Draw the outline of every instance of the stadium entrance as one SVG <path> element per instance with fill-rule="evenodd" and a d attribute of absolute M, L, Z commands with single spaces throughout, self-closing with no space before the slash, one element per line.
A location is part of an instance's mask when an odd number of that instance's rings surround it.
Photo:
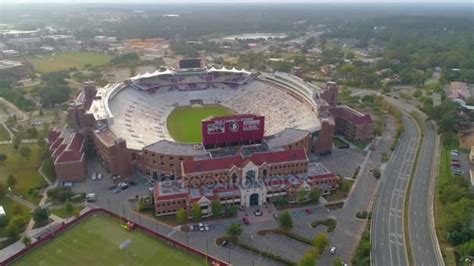
<path fill-rule="evenodd" d="M 250 206 L 254 206 L 259 205 L 259 195 L 256 193 L 252 194 L 250 197 L 250 201 L 249 199 Z"/>

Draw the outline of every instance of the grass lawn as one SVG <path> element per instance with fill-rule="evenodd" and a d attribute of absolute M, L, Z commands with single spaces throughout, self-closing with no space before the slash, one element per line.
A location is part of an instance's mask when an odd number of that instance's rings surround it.
<path fill-rule="evenodd" d="M 58 236 L 53 240 L 37 248 L 13 264 L 14 265 L 127 265 L 171 265 L 176 266 L 183 265 L 205 265 L 204 259 L 199 257 L 171 247 L 166 243 L 138 230 L 134 231 L 127 231 L 122 228 L 118 221 L 103 214 L 99 214 L 92 217 L 88 218 L 62 234 Z M 126 240 L 132 241 L 128 248 L 123 250 L 118 246 Z"/>
<path fill-rule="evenodd" d="M 21 156 L 19 152 L 14 150 L 12 144 L 0 144 L 0 152 L 7 154 L 7 160 L 1 163 L 0 164 L 0 182 L 6 182 L 8 175 L 13 175 L 16 179 L 17 183 L 14 190 L 28 197 L 28 189 L 44 186 L 45 182 L 37 170 L 40 164 L 39 149 L 36 143 L 31 144 L 21 144 L 20 148 L 25 146 L 30 148 L 32 152 L 30 157 L 27 159 Z M 38 199 L 30 199 L 35 202 L 40 200 Z"/>
<path fill-rule="evenodd" d="M 446 229 L 442 217 L 447 216 L 445 208 L 439 197 L 438 193 L 436 193 L 435 200 L 435 219 L 437 234 L 439 241 L 441 251 L 443 254 L 446 265 L 456 265 L 456 259 L 454 249 L 448 242 L 445 238 L 446 233 Z M 439 174 L 437 180 L 436 189 L 438 190 L 443 184 L 449 182 L 451 175 L 451 168 L 450 164 L 451 160 L 449 152 L 447 148 L 441 145 L 440 151 Z"/>
<path fill-rule="evenodd" d="M 194 107 L 188 106 L 178 107 L 174 109 L 168 117 L 167 124 L 168 131 L 175 141 L 190 143 L 198 143 L 202 141 L 201 120 L 213 116 L 221 116 L 234 114 L 233 111 L 220 105 L 206 105 L 204 106 L 198 106 Z"/>
<path fill-rule="evenodd" d="M 335 147 L 339 149 L 345 148 L 349 148 L 351 146 L 345 142 L 340 138 L 338 137 L 334 137 L 333 142 Z"/>
<path fill-rule="evenodd" d="M 28 59 L 34 66 L 38 72 L 43 73 L 62 71 L 67 70 L 73 67 L 80 69 L 89 64 L 93 66 L 98 66 L 103 65 L 109 62 L 112 57 L 108 55 L 102 54 L 93 53 L 85 52 L 66 52 L 43 56 L 36 56 Z"/>
<path fill-rule="evenodd" d="M 82 210 L 85 207 L 83 206 L 75 206 L 74 205 L 73 210 L 70 214 L 63 206 L 63 208 L 51 210 L 52 213 L 59 217 L 64 218 L 68 218 L 74 216 L 75 212 L 78 211 Z"/>
<path fill-rule="evenodd" d="M 0 141 L 6 141 L 10 140 L 10 138 L 9 134 L 7 130 L 3 124 L 0 124 Z"/>

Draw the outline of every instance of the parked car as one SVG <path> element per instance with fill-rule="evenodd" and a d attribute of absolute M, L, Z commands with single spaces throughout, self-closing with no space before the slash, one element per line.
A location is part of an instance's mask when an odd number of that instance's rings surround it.
<path fill-rule="evenodd" d="M 91 178 L 92 181 L 95 181 L 97 179 L 97 175 L 94 171 L 94 173 L 92 173 Z"/>
<path fill-rule="evenodd" d="M 279 216 L 278 215 L 276 212 L 274 215 L 273 213 L 273 218 L 277 220 Z"/>
<path fill-rule="evenodd" d="M 130 186 L 134 186 L 138 184 L 134 181 L 131 181 L 127 184 Z"/>
<path fill-rule="evenodd" d="M 307 208 L 306 210 L 305 208 L 305 212 L 308 214 L 312 214 L 312 209 L 311 208 Z"/>
<path fill-rule="evenodd" d="M 97 179 L 100 180 L 102 180 L 102 176 L 103 177 L 101 173 L 98 173 L 97 175 Z"/>
<path fill-rule="evenodd" d="M 247 225 L 249 224 L 249 221 L 247 217 L 243 217 L 242 220 L 243 223 Z"/>
<path fill-rule="evenodd" d="M 334 246 L 330 248 L 330 254 L 333 255 L 336 253 L 336 247 Z"/>
<path fill-rule="evenodd" d="M 72 187 L 73 185 L 73 183 L 71 182 L 63 182 L 62 185 L 64 187 Z"/>
<path fill-rule="evenodd" d="M 210 229 L 208 224 L 204 224 L 205 231 L 209 231 Z"/>
<path fill-rule="evenodd" d="M 195 225 L 192 225 L 192 230 L 195 231 L 199 231 L 199 226 L 197 224 L 193 224 Z"/>
<path fill-rule="evenodd" d="M 199 231 L 203 232 L 205 229 L 203 223 L 199 223 L 198 225 L 199 227 Z"/>
<path fill-rule="evenodd" d="M 451 165 L 453 167 L 461 167 L 461 164 L 458 162 L 452 162 Z"/>

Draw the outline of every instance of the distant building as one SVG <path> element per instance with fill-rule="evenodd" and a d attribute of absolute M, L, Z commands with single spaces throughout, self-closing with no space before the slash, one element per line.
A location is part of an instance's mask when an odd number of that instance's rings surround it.
<path fill-rule="evenodd" d="M 21 79 L 26 77 L 28 74 L 28 67 L 22 63 L 17 61 L 4 60 L 0 60 L 0 79 L 9 78 Z"/>
<path fill-rule="evenodd" d="M 8 41 L 9 48 L 10 47 L 21 52 L 27 52 L 38 49 L 42 44 L 42 39 L 39 37 L 32 37 L 28 38 L 22 38 L 12 39 Z"/>
<path fill-rule="evenodd" d="M 449 86 L 448 91 L 447 97 L 452 100 L 461 100 L 465 102 L 471 97 L 471 94 L 470 89 L 467 83 L 463 82 L 459 82 L 455 81 L 457 82 L 451 82 Z"/>

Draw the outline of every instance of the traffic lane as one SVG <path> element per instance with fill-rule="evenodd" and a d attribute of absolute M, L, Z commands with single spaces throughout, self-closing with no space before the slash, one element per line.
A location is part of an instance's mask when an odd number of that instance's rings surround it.
<path fill-rule="evenodd" d="M 400 138 L 399 144 L 383 175 L 382 184 L 379 193 L 373 219 L 372 236 L 373 257 L 375 265 L 406 265 L 406 257 L 403 238 L 403 197 L 405 192 L 410 170 L 413 166 L 414 157 L 418 140 L 418 134 L 417 129 L 413 121 L 404 115 L 405 131 Z"/>
<path fill-rule="evenodd" d="M 395 127 L 394 120 L 389 117 L 385 128 L 383 134 L 377 142 L 375 150 L 371 151 L 367 158 L 366 162 L 361 164 L 360 174 L 353 186 L 351 193 L 348 196 L 342 209 L 332 211 L 338 222 L 335 232 L 329 234 L 331 240 L 331 244 L 337 248 L 335 256 L 327 253 L 320 257 L 317 261 L 322 265 L 331 265 L 337 257 L 341 257 L 346 262 L 350 262 L 361 236 L 367 222 L 366 220 L 357 219 L 355 215 L 358 211 L 365 210 L 369 210 L 379 186 L 380 181 L 374 178 L 369 168 L 380 168 L 387 163 L 381 163 L 382 153 L 388 151 L 390 147 L 392 139 L 395 134 Z"/>
<path fill-rule="evenodd" d="M 439 264 L 436 254 L 436 250 L 433 244 L 436 239 L 433 239 L 432 232 L 430 227 L 431 209 L 428 204 L 432 197 L 430 190 L 430 182 L 436 182 L 432 180 L 433 160 L 433 155 L 435 152 L 435 138 L 436 136 L 433 125 L 425 122 L 421 125 L 424 126 L 424 141 L 420 155 L 420 159 L 414 181 L 411 193 L 411 199 L 409 203 L 409 218 L 410 238 L 412 245 L 412 252 L 415 265 L 435 265 Z"/>

